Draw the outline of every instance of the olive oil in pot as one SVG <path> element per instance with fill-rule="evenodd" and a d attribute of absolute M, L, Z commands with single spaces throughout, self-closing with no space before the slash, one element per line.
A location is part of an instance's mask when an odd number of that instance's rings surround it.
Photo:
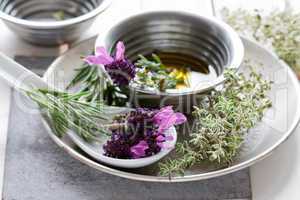
<path fill-rule="evenodd" d="M 168 89 L 165 91 L 171 93 L 175 92 L 190 91 L 198 88 L 211 81 L 217 79 L 218 75 L 214 67 L 209 65 L 203 61 L 199 59 L 189 55 L 178 53 L 162 52 L 154 52 L 161 60 L 164 65 L 171 70 L 170 76 L 175 74 L 176 78 L 182 79 L 182 83 L 176 85 L 176 89 Z"/>

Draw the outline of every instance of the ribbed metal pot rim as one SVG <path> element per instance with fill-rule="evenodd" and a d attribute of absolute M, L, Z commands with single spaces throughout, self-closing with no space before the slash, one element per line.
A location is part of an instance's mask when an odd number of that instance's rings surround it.
<path fill-rule="evenodd" d="M 38 29 L 55 29 L 75 24 L 77 24 L 90 19 L 94 17 L 107 9 L 111 4 L 113 0 L 103 0 L 103 1 L 98 7 L 91 11 L 87 13 L 74 18 L 64 20 L 55 22 L 56 21 L 51 22 L 47 22 L 35 21 L 27 20 L 15 17 L 7 14 L 2 11 L 0 11 L 0 18 L 15 24 L 19 24 L 20 25 Z"/>
<path fill-rule="evenodd" d="M 202 20 L 207 20 L 216 26 L 223 28 L 229 35 L 233 45 L 234 53 L 230 66 L 225 66 L 228 68 L 238 70 L 243 60 L 244 56 L 244 47 L 241 39 L 239 35 L 229 25 L 222 21 L 214 17 L 209 17 L 191 13 L 180 11 L 175 11 L 165 10 L 161 11 L 150 11 L 133 15 L 129 17 L 124 19 L 117 23 L 105 32 L 100 34 L 97 39 L 95 45 L 95 51 L 98 46 L 105 46 L 107 37 L 111 34 L 114 28 L 119 26 L 123 24 L 129 24 L 133 19 L 141 17 L 146 17 L 144 18 L 150 17 L 154 15 L 184 15 L 188 17 L 204 19 Z M 214 80 L 207 83 L 205 88 L 198 89 L 190 91 L 183 91 L 170 93 L 166 92 L 161 92 L 155 91 L 145 90 L 138 88 L 131 88 L 136 91 L 145 94 L 165 96 L 180 96 L 191 95 L 205 92 L 210 90 L 221 84 L 226 80 L 222 74 Z"/>

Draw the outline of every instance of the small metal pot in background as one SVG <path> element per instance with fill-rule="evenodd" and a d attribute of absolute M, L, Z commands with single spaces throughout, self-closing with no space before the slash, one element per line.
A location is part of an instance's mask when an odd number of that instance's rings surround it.
<path fill-rule="evenodd" d="M 202 61 L 213 68 L 218 77 L 205 82 L 189 91 L 171 93 L 150 91 L 137 88 L 133 88 L 132 101 L 135 106 L 147 106 L 160 107 L 166 105 L 172 105 L 180 111 L 190 113 L 192 108 L 205 93 L 220 84 L 224 81 L 223 73 L 225 68 L 229 68 L 238 69 L 243 60 L 244 52 L 244 48 L 241 39 L 233 29 L 223 22 L 214 18 L 205 17 L 182 12 L 170 11 L 161 11 L 157 12 L 150 12 L 130 17 L 116 25 L 106 33 L 99 35 L 95 47 L 102 46 L 113 52 L 117 41 L 124 41 L 126 48 L 126 56 L 132 61 L 136 61 L 138 54 L 147 55 L 157 51 L 172 53 L 179 53 L 182 55 L 190 56 Z"/>
<path fill-rule="evenodd" d="M 68 42 L 72 42 L 82 35 L 89 27 L 97 16 L 105 10 L 110 4 L 112 0 L 0 0 L 0 17 L 11 30 L 25 40 L 35 44 L 44 45 L 56 45 Z"/>

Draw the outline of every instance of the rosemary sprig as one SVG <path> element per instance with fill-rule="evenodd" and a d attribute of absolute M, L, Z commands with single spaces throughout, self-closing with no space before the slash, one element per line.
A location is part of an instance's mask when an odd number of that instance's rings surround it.
<path fill-rule="evenodd" d="M 110 134 L 108 130 L 102 124 L 111 120 L 109 113 L 107 112 L 109 109 L 103 103 L 98 101 L 90 102 L 86 102 L 84 99 L 88 92 L 83 92 L 72 94 L 64 92 L 60 92 L 51 90 L 39 89 L 35 90 L 27 91 L 27 95 L 41 107 L 45 112 L 52 124 L 56 134 L 60 137 L 64 136 L 68 129 L 72 129 L 83 138 L 89 141 L 93 140 L 97 140 L 97 136 L 100 134 Z"/>
<path fill-rule="evenodd" d="M 122 90 L 114 84 L 113 84 L 105 78 L 104 79 L 103 73 L 99 66 L 91 65 L 84 63 L 81 68 L 76 69 L 77 72 L 75 76 L 67 87 L 69 89 L 77 85 L 81 85 L 79 92 L 86 92 L 85 99 L 88 102 L 100 101 L 104 101 L 108 105 L 118 106 L 122 106 L 126 105 L 128 99 L 127 94 L 124 93 L 125 89 Z"/>
<path fill-rule="evenodd" d="M 160 164 L 160 171 L 162 175 L 184 174 L 184 170 L 198 163 L 207 161 L 222 164 L 229 165 L 237 154 L 244 140 L 246 132 L 262 119 L 264 111 L 271 106 L 271 101 L 266 95 L 270 88 L 271 82 L 264 80 L 261 75 L 257 73 L 253 70 L 250 74 L 249 80 L 242 74 L 237 74 L 230 70 L 225 72 L 226 81 L 224 87 L 221 91 L 212 91 L 210 95 L 200 105 L 196 107 L 193 113 L 195 120 L 195 125 L 188 141 L 178 144 L 176 150 L 179 157 L 175 160 L 170 159 L 166 162 Z"/>
<path fill-rule="evenodd" d="M 253 12 L 242 9 L 231 11 L 225 8 L 221 11 L 223 19 L 241 34 L 245 36 L 253 39 L 274 50 L 282 60 L 283 60 L 291 67 L 300 75 L 300 36 L 300 13 L 296 13 L 292 11 L 275 11 L 267 15 L 263 15 L 260 11 L 256 10 L 252 11 Z"/>
<path fill-rule="evenodd" d="M 85 92 L 86 94 L 85 98 L 87 102 L 100 101 L 103 99 L 103 93 L 105 85 L 105 81 L 101 70 L 98 66 L 90 65 L 86 63 L 84 63 L 80 68 L 76 69 L 77 72 L 75 76 L 67 87 L 67 89 L 69 89 L 79 84 L 81 86 L 79 91 L 77 92 Z"/>

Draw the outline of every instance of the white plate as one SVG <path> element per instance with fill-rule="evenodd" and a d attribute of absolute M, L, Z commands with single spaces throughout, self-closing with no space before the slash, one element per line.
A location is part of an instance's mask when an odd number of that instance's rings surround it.
<path fill-rule="evenodd" d="M 52 132 L 50 128 L 46 125 L 50 135 L 58 145 L 64 149 L 71 155 L 82 162 L 96 169 L 115 175 L 137 180 L 160 182 L 165 182 L 174 181 L 178 182 L 200 180 L 215 177 L 233 172 L 249 166 L 261 160 L 269 155 L 283 142 L 288 138 L 297 125 L 300 117 L 300 109 L 299 100 L 300 89 L 296 77 L 289 67 L 279 60 L 276 56 L 257 44 L 243 38 L 246 52 L 246 57 L 259 62 L 264 65 L 259 71 L 268 79 L 274 81 L 270 96 L 273 102 L 273 106 L 266 114 L 262 122 L 249 132 L 248 136 L 239 156 L 238 156 L 233 164 L 229 167 L 221 169 L 204 166 L 200 165 L 188 171 L 184 177 L 172 177 L 171 181 L 168 177 L 161 177 L 157 176 L 157 166 L 155 165 L 139 170 L 130 170 L 124 171 L 106 166 L 91 159 L 81 152 L 76 149 L 74 144 L 66 137 L 62 139 L 55 136 Z M 74 69 L 79 67 L 82 62 L 79 56 L 89 54 L 92 50 L 94 43 L 95 37 L 81 43 L 56 60 L 51 66 L 45 75 L 45 79 L 55 82 L 55 85 L 63 89 L 69 82 L 75 74 Z M 244 66 L 241 70 L 247 70 Z"/>

